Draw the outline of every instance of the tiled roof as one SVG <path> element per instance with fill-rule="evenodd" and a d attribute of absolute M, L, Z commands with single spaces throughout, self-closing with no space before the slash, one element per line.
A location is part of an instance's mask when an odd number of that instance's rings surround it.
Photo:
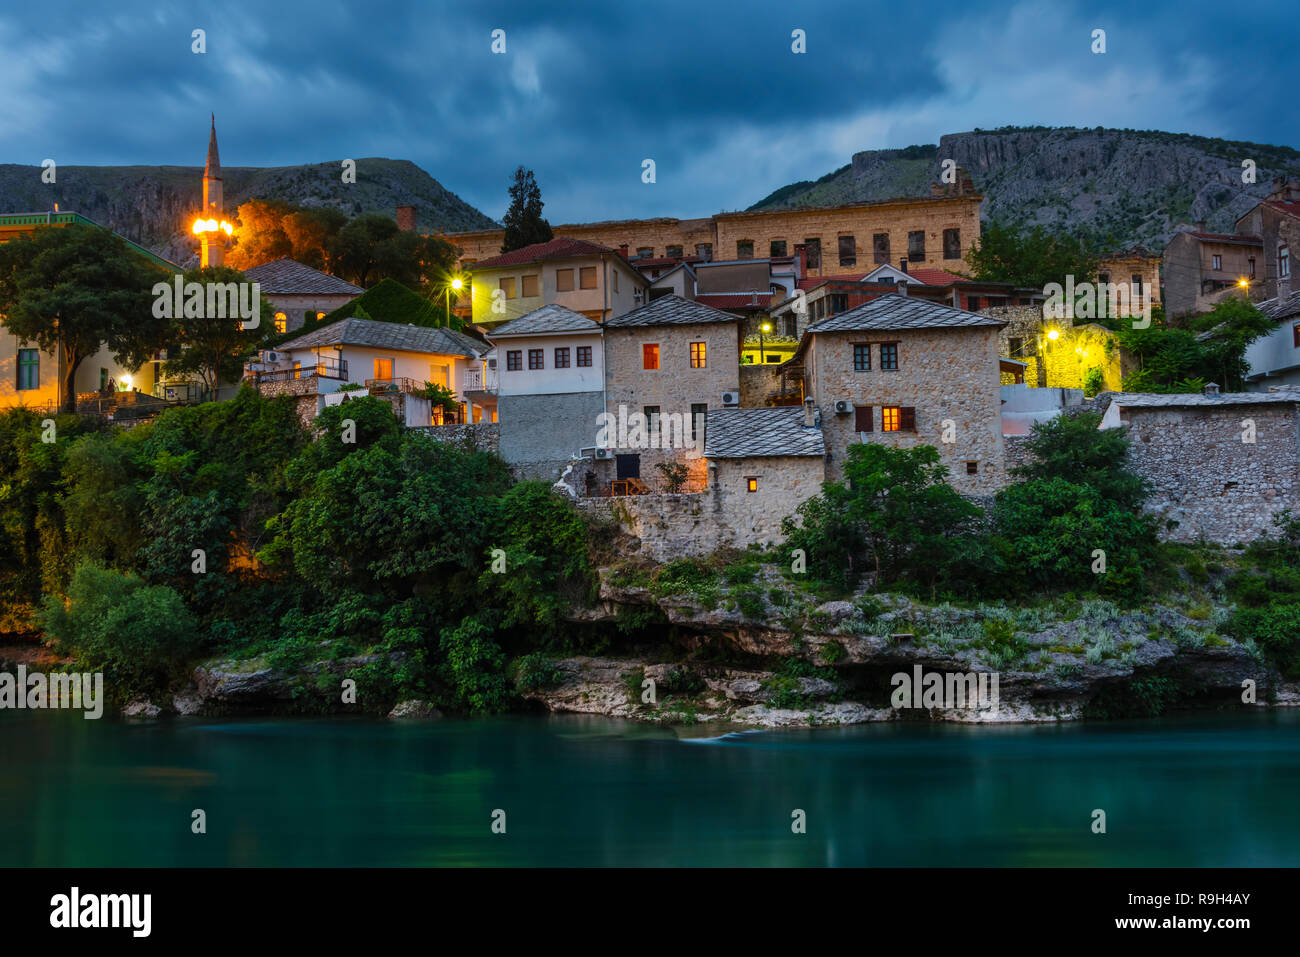
<path fill-rule="evenodd" d="M 713 409 L 707 412 L 705 458 L 712 459 L 769 456 L 793 456 L 804 457 L 823 456 L 825 452 L 824 436 L 820 428 L 804 428 L 804 411 L 802 407 L 773 407 L 769 408 Z"/>
<path fill-rule="evenodd" d="M 356 285 L 287 258 L 283 258 L 245 270 L 247 279 L 258 283 L 262 292 L 269 295 L 282 294 L 319 295 L 359 295 L 366 291 Z"/>
<path fill-rule="evenodd" d="M 418 326 L 364 319 L 350 318 L 335 322 L 285 343 L 277 348 L 284 351 L 325 346 L 349 345 L 410 352 L 458 355 L 475 358 L 484 350 L 482 345 L 463 333 L 447 328 Z"/>
<path fill-rule="evenodd" d="M 587 332 L 591 333 L 600 331 L 600 325 L 590 318 L 558 304 L 549 304 L 494 328 L 487 333 L 491 339 L 513 336 L 538 335 L 561 333 Z"/>
<path fill-rule="evenodd" d="M 952 283 L 971 281 L 965 278 L 941 269 L 919 268 L 908 270 L 908 276 L 928 285 L 948 285 Z"/>
<path fill-rule="evenodd" d="M 614 328 L 696 324 L 701 323 L 738 322 L 737 317 L 704 304 L 684 299 L 675 295 L 666 295 L 626 314 L 606 320 L 604 326 Z"/>
<path fill-rule="evenodd" d="M 1268 317 L 1279 321 L 1300 315 L 1300 290 L 1285 297 L 1276 298 L 1255 303 L 1256 308 Z"/>
<path fill-rule="evenodd" d="M 1104 254 L 1099 258 L 1103 262 L 1131 259 L 1160 259 L 1160 256 L 1151 252 L 1141 245 L 1137 245 L 1128 249 Z"/>
<path fill-rule="evenodd" d="M 1210 408 L 1242 405 L 1291 403 L 1300 405 L 1300 389 L 1292 388 L 1266 392 L 1223 393 L 1215 395 L 1205 395 L 1201 393 L 1169 394 L 1135 393 L 1115 393 L 1110 400 L 1122 409 L 1133 408 L 1200 407 Z"/>
<path fill-rule="evenodd" d="M 769 293 L 731 293 L 727 294 L 697 294 L 695 301 L 714 308 L 723 310 L 736 309 L 765 309 L 770 303 L 773 296 Z"/>
<path fill-rule="evenodd" d="M 844 331 L 888 330 L 1005 326 L 1006 321 L 912 296 L 890 293 L 873 299 L 837 315 L 820 320 L 810 325 L 807 330 L 809 334 Z"/>
<path fill-rule="evenodd" d="M 1300 202 L 1293 201 L 1271 200 L 1265 200 L 1264 204 L 1295 217 L 1300 218 Z"/>
<path fill-rule="evenodd" d="M 1255 236 L 1232 234 L 1217 234 L 1198 232 L 1193 232 L 1189 234 L 1199 240 L 1215 242 L 1251 245 L 1262 245 L 1262 238 Z"/>
<path fill-rule="evenodd" d="M 563 237 L 557 237 L 548 242 L 532 244 L 492 258 L 480 260 L 473 264 L 472 270 L 519 265 L 559 258 L 588 257 L 603 255 L 617 255 L 614 250 L 585 240 Z"/>

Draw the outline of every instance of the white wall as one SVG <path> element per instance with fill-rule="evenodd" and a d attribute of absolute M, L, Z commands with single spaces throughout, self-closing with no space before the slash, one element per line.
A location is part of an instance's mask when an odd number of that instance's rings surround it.
<path fill-rule="evenodd" d="M 1293 327 L 1300 322 L 1300 317 L 1293 317 L 1282 321 L 1270 335 L 1257 339 L 1246 348 L 1245 357 L 1250 367 L 1250 375 L 1254 376 L 1291 370 L 1291 375 L 1282 377 L 1288 382 L 1296 379 L 1296 367 L 1300 365 L 1300 349 L 1295 346 Z M 1260 380 L 1252 385 L 1259 389 L 1264 390 L 1281 382 L 1278 378 Z"/>
<path fill-rule="evenodd" d="M 348 364 L 348 382 L 362 384 L 369 379 L 378 378 L 375 369 L 375 358 L 393 359 L 392 378 L 408 377 L 421 386 L 427 381 L 448 385 L 459 394 L 464 390 L 465 373 L 471 364 L 478 366 L 481 362 L 463 357 L 432 353 L 419 353 L 391 350 L 383 350 L 349 345 L 342 347 L 341 354 Z M 304 367 L 316 365 L 318 357 L 335 362 L 340 357 L 340 350 L 333 347 L 315 349 L 296 349 L 285 353 L 291 360 L 300 362 Z M 321 392 L 331 392 L 344 385 L 343 381 L 321 380 Z M 441 366 L 447 366 L 447 376 L 452 381 L 446 382 L 441 373 Z"/>
<path fill-rule="evenodd" d="M 535 395 L 601 391 L 604 387 L 604 353 L 601 334 L 596 332 L 567 335 L 554 335 L 502 338 L 496 341 L 498 395 Z M 528 349 L 543 349 L 544 368 L 540 370 L 528 370 Z M 593 364 L 589 367 L 577 367 L 577 346 L 591 347 Z M 569 348 L 569 367 L 565 369 L 554 368 L 555 348 Z M 521 371 L 508 371 L 508 352 L 520 351 Z"/>

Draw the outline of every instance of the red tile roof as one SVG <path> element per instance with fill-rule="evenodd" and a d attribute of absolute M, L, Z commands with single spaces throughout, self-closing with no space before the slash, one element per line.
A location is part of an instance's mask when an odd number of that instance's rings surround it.
<path fill-rule="evenodd" d="M 557 237 L 548 242 L 534 244 L 494 257 L 475 262 L 470 269 L 482 269 L 526 264 L 550 259 L 617 254 L 615 250 L 583 240 L 564 237 Z"/>
<path fill-rule="evenodd" d="M 955 282 L 966 282 L 970 280 L 941 269 L 919 268 L 910 269 L 908 275 L 928 285 L 948 285 Z"/>
<path fill-rule="evenodd" d="M 1300 218 L 1300 202 L 1293 201 L 1267 200 L 1264 204 L 1295 217 Z"/>
<path fill-rule="evenodd" d="M 773 296 L 769 293 L 760 293 L 756 296 L 751 293 L 739 293 L 735 294 L 710 294 L 696 295 L 695 301 L 713 308 L 723 310 L 747 308 L 766 308 L 770 303 Z"/>

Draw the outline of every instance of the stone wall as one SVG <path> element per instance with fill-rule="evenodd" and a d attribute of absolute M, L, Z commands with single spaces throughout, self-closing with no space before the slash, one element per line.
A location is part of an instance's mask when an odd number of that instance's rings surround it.
<path fill-rule="evenodd" d="M 419 426 L 410 428 L 409 431 L 425 433 L 437 441 L 450 443 L 465 442 L 482 451 L 498 453 L 501 439 L 500 423 L 479 423 L 475 424 L 458 424 L 435 426 Z"/>
<path fill-rule="evenodd" d="M 739 387 L 740 406 L 746 408 L 766 407 L 769 395 L 781 391 L 782 377 L 777 364 L 746 364 L 739 367 L 740 389 Z M 797 388 L 797 383 L 792 377 L 787 386 L 792 389 Z"/>
<path fill-rule="evenodd" d="M 600 414 L 604 411 L 602 392 L 579 392 L 547 395 L 500 395 L 498 399 L 501 457 L 522 477 L 556 480 L 563 469 L 582 448 L 594 448 L 597 444 Z"/>

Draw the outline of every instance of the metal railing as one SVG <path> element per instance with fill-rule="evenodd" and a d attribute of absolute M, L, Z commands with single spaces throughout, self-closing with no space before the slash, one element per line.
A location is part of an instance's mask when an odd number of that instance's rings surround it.
<path fill-rule="evenodd" d="M 484 370 L 475 368 L 467 370 L 464 382 L 463 391 L 497 391 L 497 375 L 495 370 Z"/>
<path fill-rule="evenodd" d="M 407 377 L 395 377 L 380 379 L 366 379 L 364 385 L 371 395 L 403 393 L 413 393 L 424 388 L 424 384 Z"/>
<path fill-rule="evenodd" d="M 348 369 L 347 360 L 329 360 L 321 359 L 314 365 L 268 371 L 254 371 L 249 374 L 255 384 L 264 383 L 289 381 L 317 376 L 318 377 L 346 381 L 348 377 Z"/>

